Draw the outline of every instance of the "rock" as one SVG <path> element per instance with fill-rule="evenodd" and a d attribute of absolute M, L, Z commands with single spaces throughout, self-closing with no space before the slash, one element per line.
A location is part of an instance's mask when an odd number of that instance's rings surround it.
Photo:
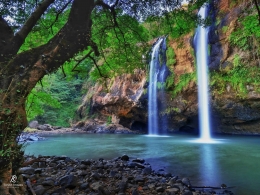
<path fill-rule="evenodd" d="M 34 168 L 30 167 L 23 167 L 19 169 L 19 172 L 23 174 L 27 174 L 31 175 L 34 174 L 35 170 Z"/>
<path fill-rule="evenodd" d="M 164 192 L 164 188 L 161 186 L 160 186 L 156 188 L 156 191 L 159 192 Z"/>
<path fill-rule="evenodd" d="M 35 169 L 34 173 L 37 174 L 41 174 L 42 173 L 42 169 L 40 168 L 36 168 L 38 169 Z"/>
<path fill-rule="evenodd" d="M 80 162 L 82 163 L 80 164 L 87 165 L 91 165 L 91 161 L 89 160 L 84 160 Z"/>
<path fill-rule="evenodd" d="M 133 189 L 135 190 L 132 190 L 132 195 L 140 195 L 137 189 Z"/>
<path fill-rule="evenodd" d="M 38 121 L 34 120 L 34 121 L 29 122 L 28 127 L 36 129 L 37 128 L 39 124 Z"/>
<path fill-rule="evenodd" d="M 89 188 L 89 183 L 82 183 L 79 188 L 80 190 L 84 190 L 88 188 Z"/>
<path fill-rule="evenodd" d="M 193 193 L 191 191 L 187 190 L 186 190 L 181 194 L 184 195 L 193 195 Z"/>
<path fill-rule="evenodd" d="M 96 180 L 99 180 L 100 179 L 100 175 L 99 174 L 95 172 L 95 173 L 92 174 L 91 177 Z"/>
<path fill-rule="evenodd" d="M 189 178 L 183 178 L 182 181 L 183 184 L 189 187 L 190 185 L 191 187 L 191 184 Z"/>
<path fill-rule="evenodd" d="M 152 168 L 150 167 L 145 167 L 142 171 L 142 173 L 148 175 L 152 173 Z"/>
<path fill-rule="evenodd" d="M 127 182 L 126 181 L 122 181 L 118 184 L 119 192 L 125 192 L 127 188 Z"/>
<path fill-rule="evenodd" d="M 164 175 L 157 176 L 149 165 L 143 169 L 135 167 L 130 168 L 126 165 L 129 163 L 121 159 L 121 157 L 107 161 L 104 160 L 100 161 L 91 161 L 91 165 L 87 165 L 76 159 L 71 159 L 65 163 L 64 157 L 45 157 L 41 156 L 37 159 L 45 159 L 47 168 L 38 168 L 34 169 L 31 167 L 27 167 L 21 168 L 21 172 L 27 172 L 31 174 L 21 174 L 26 180 L 29 179 L 34 190 L 39 194 L 76 194 L 83 195 L 87 194 L 94 195 L 126 195 L 132 193 L 132 195 L 151 194 L 165 194 L 169 195 L 182 194 L 191 195 L 192 193 L 188 187 L 186 187 L 184 183 L 189 183 L 188 177 L 181 180 L 176 176 L 170 179 Z M 56 168 L 53 164 L 57 164 L 61 166 L 59 170 L 56 170 Z M 224 194 L 229 194 L 225 192 L 225 185 L 222 185 Z M 27 157 L 31 160 L 35 159 L 35 157 Z M 81 168 L 82 165 L 86 167 L 83 171 Z M 142 164 L 137 162 L 130 162 L 136 164 Z M 42 170 L 41 175 L 38 171 Z"/>
<path fill-rule="evenodd" d="M 129 157 L 128 156 L 124 154 L 121 158 L 121 160 L 128 161 L 129 161 Z"/>
<path fill-rule="evenodd" d="M 170 189 L 166 189 L 166 193 L 167 192 L 174 195 L 174 194 L 178 194 L 180 190 L 179 188 L 168 188 Z"/>
<path fill-rule="evenodd" d="M 140 163 L 132 162 L 131 162 L 126 165 L 130 168 L 135 168 L 136 167 L 141 168 L 145 168 L 145 166 Z"/>
<path fill-rule="evenodd" d="M 145 181 L 144 177 L 143 177 L 139 175 L 134 178 L 134 179 L 136 183 L 140 182 L 144 182 Z"/>
<path fill-rule="evenodd" d="M 103 183 L 102 185 L 102 182 L 98 181 L 99 182 L 95 182 L 91 184 L 91 188 L 96 191 L 101 187 L 102 187 Z"/>
<path fill-rule="evenodd" d="M 39 130 L 48 131 L 53 131 L 54 130 L 51 125 L 47 124 L 43 124 L 45 125 L 38 125 L 37 129 Z"/>
<path fill-rule="evenodd" d="M 73 175 L 68 175 L 61 177 L 58 182 L 58 184 L 66 188 L 70 188 L 71 189 L 76 187 L 77 185 L 77 177 L 76 177 Z"/>
<path fill-rule="evenodd" d="M 54 181 L 52 180 L 45 180 L 47 181 L 43 181 L 42 184 L 44 186 L 54 186 Z"/>
<path fill-rule="evenodd" d="M 135 162 L 143 164 L 145 161 L 146 160 L 138 158 L 131 161 L 134 162 Z"/>
<path fill-rule="evenodd" d="M 46 188 L 45 188 L 41 185 L 40 185 L 36 186 L 36 188 L 34 190 L 37 195 L 43 195 L 43 194 L 46 190 Z"/>

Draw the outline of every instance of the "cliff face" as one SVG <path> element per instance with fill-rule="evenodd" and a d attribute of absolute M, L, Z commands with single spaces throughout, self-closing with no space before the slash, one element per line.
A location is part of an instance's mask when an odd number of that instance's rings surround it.
<path fill-rule="evenodd" d="M 96 113 L 95 117 L 105 121 L 107 117 L 112 117 L 112 123 L 121 125 L 134 130 L 147 130 L 147 97 L 147 72 L 140 70 L 136 70 L 134 74 L 127 74 L 119 76 L 114 79 L 107 82 L 108 90 L 104 86 L 106 85 L 97 84 L 90 89 L 78 111 L 79 115 L 83 118 L 87 114 L 90 116 Z M 161 111 L 161 115 L 167 118 L 167 127 L 168 131 L 189 131 L 193 132 L 198 130 L 198 114 L 197 85 L 192 79 L 177 95 L 173 96 L 171 90 L 174 90 L 181 78 L 180 76 L 187 73 L 192 73 L 196 71 L 195 69 L 192 42 L 193 37 L 189 34 L 177 40 L 169 40 L 168 45 L 174 50 L 175 56 L 175 61 L 169 67 L 174 75 L 174 84 L 166 93 L 164 98 L 160 91 L 158 94 L 159 104 L 159 108 L 163 108 L 163 104 L 168 106 Z M 211 86 L 211 106 L 212 114 L 211 118 L 213 131 L 225 133 L 246 134 L 260 134 L 260 94 L 256 91 L 256 87 L 249 84 L 245 87 L 248 91 L 242 96 L 239 95 L 237 89 L 226 81 L 221 91 L 213 83 Z M 214 7 L 216 20 L 215 25 L 210 28 L 209 35 L 209 45 L 210 51 L 209 68 L 211 72 L 215 72 L 222 73 L 234 67 L 234 59 L 239 56 L 241 62 L 245 62 L 250 66 L 256 66 L 259 62 L 252 52 L 242 50 L 232 45 L 229 40 L 230 35 L 239 25 L 238 18 L 242 15 L 245 7 L 252 6 L 248 3 L 243 3 L 231 5 L 231 1 L 221 0 Z M 88 113 L 86 111 L 88 106 Z"/>

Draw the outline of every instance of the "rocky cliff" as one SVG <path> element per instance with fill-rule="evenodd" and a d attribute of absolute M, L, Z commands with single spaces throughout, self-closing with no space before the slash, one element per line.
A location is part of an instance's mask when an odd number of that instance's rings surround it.
<path fill-rule="evenodd" d="M 212 74 L 211 89 L 211 104 L 212 116 L 211 116 L 213 131 L 221 133 L 244 134 L 260 134 L 260 94 L 255 83 L 241 83 L 238 85 L 244 89 L 243 95 L 237 86 L 225 77 L 233 77 L 229 72 L 237 65 L 238 56 L 240 63 L 246 64 L 246 67 L 257 67 L 260 63 L 259 58 L 259 54 L 250 50 L 245 50 L 231 44 L 230 39 L 232 32 L 241 27 L 239 18 L 248 14 L 245 10 L 250 9 L 253 5 L 252 3 L 240 1 L 236 2 L 229 0 L 221 0 L 212 5 L 214 24 L 210 27 L 209 36 L 209 49 L 210 55 L 209 64 L 209 68 Z M 88 90 L 88 92 L 79 108 L 78 112 L 83 121 L 87 118 L 93 118 L 105 121 L 110 120 L 111 123 L 118 124 L 133 130 L 147 130 L 147 89 L 148 83 L 146 80 L 147 76 L 147 72 L 143 70 L 137 70 L 132 74 L 127 74 L 119 76 L 111 80 L 107 81 L 106 85 L 102 84 L 97 84 Z M 164 99 L 160 91 L 158 94 L 159 108 L 164 108 L 160 105 L 168 105 L 161 112 L 161 116 L 166 116 L 168 122 L 167 127 L 167 131 L 183 131 L 196 132 L 198 129 L 198 114 L 197 87 L 195 79 L 189 76 L 196 72 L 192 43 L 193 38 L 192 33 L 181 37 L 177 40 L 168 39 L 168 47 L 174 51 L 174 58 L 169 65 L 174 81 L 168 88 Z M 177 91 L 178 85 L 186 79 L 186 83 L 181 89 Z M 259 40 L 251 43 L 253 48 L 256 47 Z M 81 128 L 85 124 L 81 122 Z"/>

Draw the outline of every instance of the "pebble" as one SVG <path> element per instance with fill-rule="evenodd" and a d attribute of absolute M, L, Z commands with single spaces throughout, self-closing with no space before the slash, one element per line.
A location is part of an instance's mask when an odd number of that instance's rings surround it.
<path fill-rule="evenodd" d="M 181 195 L 208 194 L 201 189 L 192 189 L 192 185 L 189 178 L 179 178 L 169 173 L 165 174 L 157 174 L 145 160 L 137 158 L 130 158 L 126 155 L 110 160 L 108 160 L 101 158 L 98 160 L 85 160 L 71 159 L 65 156 L 56 157 L 44 156 L 39 156 L 38 159 L 42 162 L 35 164 L 33 163 L 19 169 L 19 172 L 22 176 L 24 180 L 24 184 L 26 187 L 26 180 L 29 179 L 33 188 L 37 195 L 53 194 L 72 195 L 76 194 L 81 195 L 130 195 L 172 195 L 177 194 Z M 227 194 L 226 184 L 223 184 L 220 189 L 222 193 Z M 31 160 L 35 159 L 37 157 L 29 156 L 25 156 L 26 159 Z M 159 172 L 164 170 L 163 168 Z"/>

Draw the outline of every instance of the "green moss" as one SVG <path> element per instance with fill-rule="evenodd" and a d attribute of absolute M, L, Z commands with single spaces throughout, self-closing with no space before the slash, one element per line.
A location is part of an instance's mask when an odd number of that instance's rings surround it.
<path fill-rule="evenodd" d="M 168 48 L 166 52 L 167 60 L 167 66 L 170 66 L 175 64 L 176 62 L 175 54 L 173 48 L 169 47 Z"/>
<path fill-rule="evenodd" d="M 193 73 L 186 73 L 181 75 L 178 83 L 176 84 L 174 89 L 172 93 L 173 97 L 174 97 L 186 87 L 188 86 L 188 85 L 191 81 L 195 81 L 196 79 L 196 72 L 191 72 Z"/>

